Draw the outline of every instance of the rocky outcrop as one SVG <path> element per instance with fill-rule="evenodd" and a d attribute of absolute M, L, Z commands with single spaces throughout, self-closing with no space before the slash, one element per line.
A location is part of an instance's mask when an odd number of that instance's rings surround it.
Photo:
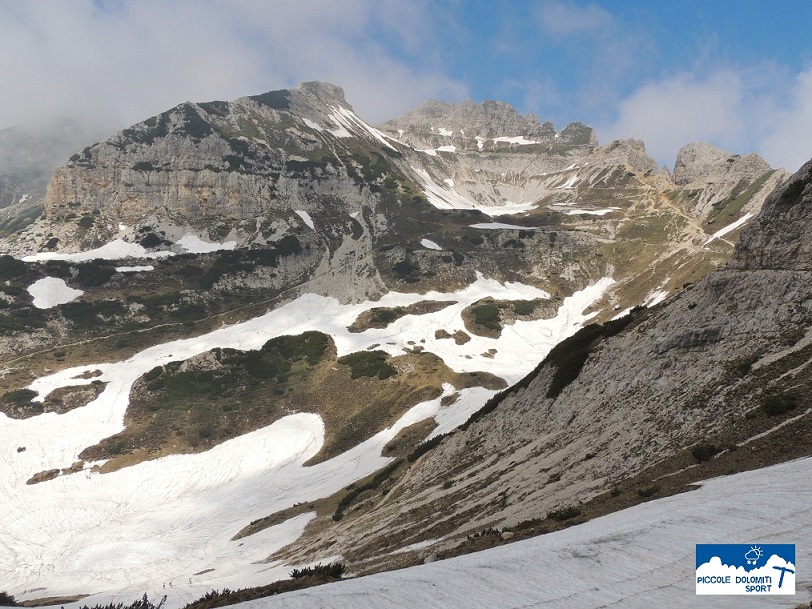
<path fill-rule="evenodd" d="M 800 168 L 789 180 L 785 188 L 773 192 L 764 203 L 762 213 L 744 230 L 729 266 L 740 270 L 755 269 L 777 269 L 812 270 L 812 244 L 809 239 L 812 229 L 812 161 Z"/>

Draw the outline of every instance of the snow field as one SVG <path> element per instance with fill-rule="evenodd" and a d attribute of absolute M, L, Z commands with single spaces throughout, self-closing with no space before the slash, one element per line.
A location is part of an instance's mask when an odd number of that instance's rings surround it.
<path fill-rule="evenodd" d="M 209 253 L 222 250 L 234 250 L 237 244 L 235 240 L 221 243 L 204 241 L 196 235 L 188 234 L 182 237 L 177 243 L 186 249 L 187 253 Z"/>
<path fill-rule="evenodd" d="M 386 139 L 382 133 L 369 125 L 358 117 L 355 113 L 345 108 L 338 106 L 329 106 L 334 120 L 342 128 L 347 131 L 348 137 L 354 131 L 360 130 L 371 136 L 380 143 L 393 150 L 398 151 Z"/>
<path fill-rule="evenodd" d="M 177 607 L 213 588 L 259 585 L 287 576 L 288 567 L 257 562 L 298 537 L 312 515 L 301 516 L 235 543 L 231 537 L 252 521 L 292 505 L 327 496 L 384 466 L 389 460 L 380 456 L 382 447 L 404 427 L 433 415 L 439 424 L 433 434 L 448 432 L 477 411 L 494 392 L 481 388 L 465 389 L 455 403 L 441 408 L 439 398 L 416 405 L 393 426 L 332 460 L 306 468 L 302 464 L 319 450 L 324 439 L 321 419 L 315 414 L 292 414 L 265 428 L 224 443 L 204 453 L 164 457 L 104 475 L 92 472 L 88 463 L 84 471 L 34 485 L 24 484 L 35 472 L 70 467 L 84 448 L 122 430 L 132 382 L 156 365 L 183 360 L 216 347 L 256 349 L 275 336 L 319 330 L 333 336 L 339 356 L 374 345 L 392 355 L 401 354 L 411 340 L 443 358 L 447 365 L 458 372 L 486 370 L 515 383 L 534 367 L 554 344 L 575 332 L 589 317 L 581 313 L 613 283 L 608 277 L 564 300 L 556 319 L 520 322 L 506 328 L 498 340 L 474 336 L 464 345 L 434 337 L 435 330 L 462 331 L 461 309 L 486 296 L 509 300 L 549 297 L 542 290 L 516 283 L 503 284 L 480 277 L 475 283 L 456 293 L 387 294 L 377 302 L 342 306 L 334 299 L 308 294 L 260 317 L 203 335 L 151 347 L 124 361 L 76 367 L 39 378 L 30 385 L 41 400 L 58 387 L 101 381 L 107 384 L 97 400 L 62 415 L 50 413 L 19 421 L 0 415 L 0 436 L 15 439 L 0 450 L 0 491 L 5 509 L 0 512 L 0 586 L 21 599 L 93 592 L 100 593 L 82 602 L 92 604 L 107 598 L 130 600 L 148 591 L 153 598 L 163 594 L 163 580 L 174 581 L 168 607 Z M 405 316 L 387 327 L 354 334 L 346 330 L 359 313 L 374 306 L 404 306 L 423 300 L 457 301 L 449 307 L 431 314 Z M 492 360 L 481 355 L 490 349 L 497 349 Z M 443 396 L 453 393 L 451 385 L 444 387 Z"/>
<path fill-rule="evenodd" d="M 481 223 L 470 225 L 470 227 L 479 229 L 492 230 L 510 229 L 527 230 L 538 230 L 540 227 L 528 227 L 517 225 L 513 225 L 505 223 L 495 222 L 491 222 L 489 223 Z"/>
<path fill-rule="evenodd" d="M 507 201 L 505 205 L 499 206 L 482 205 L 474 202 L 461 195 L 444 180 L 445 186 L 438 185 L 425 170 L 410 166 L 418 177 L 423 187 L 424 193 L 431 204 L 440 209 L 475 209 L 483 212 L 491 216 L 523 213 L 535 208 L 535 202 L 523 203 L 515 203 Z M 425 150 L 421 152 L 430 152 Z"/>
<path fill-rule="evenodd" d="M 30 262 L 53 260 L 61 260 L 73 262 L 83 262 L 96 259 L 115 260 L 126 258 L 160 258 L 173 255 L 168 251 L 148 252 L 142 245 L 125 242 L 121 239 L 117 239 L 96 249 L 75 253 L 42 252 L 21 258 L 23 261 Z"/>

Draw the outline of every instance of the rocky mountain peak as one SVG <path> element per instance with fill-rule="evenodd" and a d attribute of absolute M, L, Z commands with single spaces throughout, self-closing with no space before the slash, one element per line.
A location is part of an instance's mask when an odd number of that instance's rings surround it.
<path fill-rule="evenodd" d="M 701 143 L 690 143 L 682 148 L 678 153 L 673 174 L 675 184 L 682 186 L 699 181 L 707 182 L 717 180 L 730 173 L 743 174 L 753 174 L 757 175 L 771 170 L 770 166 L 756 154 L 740 155 L 730 153 L 709 144 Z"/>
<path fill-rule="evenodd" d="M 678 152 L 673 174 L 674 180 L 677 185 L 685 185 L 706 177 L 712 168 L 723 162 L 730 154 L 714 146 L 703 143 L 695 142 L 682 147 Z"/>
<path fill-rule="evenodd" d="M 306 99 L 316 100 L 329 106 L 340 106 L 352 110 L 352 106 L 346 101 L 344 90 L 339 86 L 330 83 L 319 81 L 312 81 L 303 83 L 291 90 L 294 96 Z"/>
<path fill-rule="evenodd" d="M 729 267 L 739 269 L 769 269 L 812 270 L 812 246 L 808 237 L 812 232 L 812 161 L 808 161 L 782 187 L 775 190 L 765 201 L 758 217 L 751 221 L 742 234 Z"/>
<path fill-rule="evenodd" d="M 511 105 L 502 101 L 486 100 L 480 104 L 469 100 L 454 105 L 435 100 L 429 100 L 404 115 L 383 124 L 382 128 L 391 131 L 401 130 L 416 133 L 456 136 L 492 138 L 502 136 L 522 136 L 534 139 L 546 140 L 555 137 L 556 131 L 552 123 L 548 122 L 542 123 L 535 114 L 522 115 Z"/>
<path fill-rule="evenodd" d="M 626 139 L 628 140 L 616 140 L 607 145 L 600 148 L 596 151 L 596 155 L 605 162 L 611 161 L 628 165 L 631 169 L 640 173 L 652 173 L 658 171 L 656 163 L 646 152 L 645 145 L 642 140 Z M 577 138 L 580 135 L 576 132 L 572 134 Z M 583 137 L 582 133 L 579 137 Z"/>
<path fill-rule="evenodd" d="M 592 128 L 581 122 L 572 122 L 560 132 L 560 142 L 571 145 L 576 146 L 594 147 L 598 146 L 598 140 L 597 136 Z"/>
<path fill-rule="evenodd" d="M 784 170 L 773 170 L 762 158 L 755 154 L 738 155 L 730 153 L 705 143 L 691 143 L 682 148 L 678 153 L 673 174 L 673 181 L 677 186 L 684 187 L 688 195 L 685 210 L 700 220 L 709 224 L 715 223 L 720 210 L 735 207 L 735 218 L 745 213 L 756 213 L 759 208 L 753 205 L 740 205 L 748 195 L 758 194 L 757 200 L 762 200 L 780 184 L 788 176 Z"/>

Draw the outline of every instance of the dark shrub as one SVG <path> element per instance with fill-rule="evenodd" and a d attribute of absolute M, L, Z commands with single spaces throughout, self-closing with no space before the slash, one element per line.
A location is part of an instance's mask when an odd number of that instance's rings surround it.
<path fill-rule="evenodd" d="M 797 397 L 794 393 L 788 392 L 770 394 L 763 397 L 761 403 L 761 408 L 767 415 L 772 416 L 780 415 L 793 409 L 797 406 Z"/>
<path fill-rule="evenodd" d="M 694 458 L 699 462 L 704 462 L 709 460 L 719 453 L 720 449 L 713 444 L 707 443 L 702 443 L 695 446 L 691 451 Z"/>
<path fill-rule="evenodd" d="M 581 510 L 575 506 L 569 506 L 555 510 L 552 510 L 547 513 L 547 518 L 549 519 L 563 521 L 579 516 L 581 514 Z"/>
<path fill-rule="evenodd" d="M 291 579 L 297 579 L 305 577 L 319 576 L 335 578 L 341 578 L 345 568 L 343 563 L 329 563 L 324 566 L 320 563 L 313 567 L 308 567 L 301 569 L 294 569 L 290 574 Z"/>
<path fill-rule="evenodd" d="M 37 392 L 26 388 L 8 391 L 2 396 L 2 400 L 5 402 L 18 405 L 24 404 L 29 402 L 39 394 Z"/>
<path fill-rule="evenodd" d="M 377 377 L 382 380 L 397 374 L 397 370 L 387 362 L 387 354 L 379 350 L 372 351 L 362 351 L 349 354 L 338 359 L 338 363 L 351 367 L 351 378 L 356 379 L 360 377 Z"/>

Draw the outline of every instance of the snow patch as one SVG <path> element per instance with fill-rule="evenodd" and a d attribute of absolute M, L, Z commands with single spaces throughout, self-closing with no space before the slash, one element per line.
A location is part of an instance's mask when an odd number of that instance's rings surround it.
<path fill-rule="evenodd" d="M 442 127 L 441 126 L 438 130 L 440 136 L 451 136 L 453 135 L 453 131 L 447 129 Z"/>
<path fill-rule="evenodd" d="M 749 212 L 739 219 L 716 232 L 704 243 L 703 247 L 706 246 L 716 239 L 720 238 L 738 228 L 747 222 L 753 215 L 753 213 Z"/>
<path fill-rule="evenodd" d="M 309 119 L 305 118 L 303 118 L 303 122 L 310 128 L 319 132 L 325 131 L 324 130 L 320 125 Z"/>
<path fill-rule="evenodd" d="M 81 290 L 74 289 L 68 286 L 63 279 L 49 277 L 45 277 L 35 282 L 26 289 L 33 298 L 33 304 L 36 308 L 43 309 L 51 308 L 56 306 L 70 302 L 81 296 L 84 292 Z"/>
<path fill-rule="evenodd" d="M 578 178 L 577 174 L 568 179 L 565 183 L 555 188 L 560 189 L 573 189 L 574 185 Z"/>
<path fill-rule="evenodd" d="M 436 243 L 430 240 L 424 238 L 424 239 L 421 240 L 421 245 L 429 249 L 438 250 L 443 250 L 443 248 Z"/>
<path fill-rule="evenodd" d="M 315 227 L 312 218 L 308 212 L 303 210 L 293 210 L 305 223 L 308 226 L 315 231 Z"/>
<path fill-rule="evenodd" d="M 223 250 L 234 250 L 237 244 L 235 240 L 222 243 L 204 241 L 194 234 L 186 234 L 176 243 L 185 248 L 188 253 L 195 253 L 200 254 Z"/>
<path fill-rule="evenodd" d="M 617 207 L 611 207 L 609 208 L 593 210 L 575 209 L 571 209 L 566 212 L 565 211 L 566 215 L 589 215 L 602 216 L 612 212 L 621 209 Z"/>
<path fill-rule="evenodd" d="M 522 136 L 513 136 L 509 137 L 502 136 L 493 138 L 493 143 L 500 143 L 498 142 L 513 144 L 523 145 L 527 145 L 538 144 L 539 142 L 533 140 L 529 140 Z"/>
<path fill-rule="evenodd" d="M 0 454 L 0 486 L 3 498 L 0 523 L 4 588 L 20 599 L 101 591 L 133 599 L 147 591 L 154 598 L 171 591 L 160 584 L 172 577 L 175 581 L 167 607 L 178 607 L 214 588 L 260 585 L 288 576 L 289 567 L 262 562 L 272 551 L 298 538 L 313 515 L 305 514 L 235 543 L 230 538 L 253 520 L 298 503 L 332 494 L 389 463 L 380 450 L 403 428 L 431 416 L 439 423 L 434 433 L 446 433 L 464 421 L 496 392 L 481 388 L 464 389 L 452 404 L 442 405 L 442 399 L 455 391 L 448 384 L 440 397 L 414 406 L 391 427 L 334 459 L 305 468 L 302 464 L 321 448 L 324 432 L 321 420 L 316 414 L 296 414 L 199 454 L 169 456 L 103 475 L 87 470 L 34 485 L 24 484 L 36 472 L 71 466 L 80 451 L 122 430 L 131 388 L 136 379 L 157 365 L 184 360 L 214 348 L 258 349 L 272 337 L 318 330 L 332 335 L 338 356 L 364 349 L 373 342 L 390 355 L 400 355 L 412 340 L 441 357 L 450 368 L 461 373 L 485 369 L 513 383 L 519 380 L 559 342 L 574 333 L 593 316 L 582 313 L 614 283 L 609 277 L 565 299 L 554 319 L 517 322 L 505 328 L 497 339 L 474 336 L 464 346 L 436 336 L 437 330 L 464 331 L 462 310 L 486 296 L 502 300 L 549 298 L 549 294 L 532 286 L 487 279 L 479 275 L 474 283 L 458 291 L 415 294 L 388 292 L 379 301 L 342 305 L 335 299 L 308 293 L 262 316 L 199 336 L 152 346 L 121 362 L 85 364 L 41 377 L 29 385 L 41 401 L 56 388 L 101 381 L 105 388 L 95 401 L 61 415 L 49 413 L 18 421 L 0 414 L 0 437 L 15 438 Z M 374 307 L 407 306 L 423 300 L 448 301 L 449 307 L 426 315 L 406 315 L 384 328 L 372 328 L 356 335 L 347 329 L 360 313 Z M 493 359 L 481 359 L 482 352 L 497 349 Z M 104 598 L 103 594 L 81 601 L 91 605 Z M 216 566 L 212 574 L 194 575 Z M 15 446 L 28 447 L 18 454 Z"/>
<path fill-rule="evenodd" d="M 508 229 L 529 230 L 538 230 L 540 227 L 529 227 L 504 223 L 496 222 L 492 222 L 488 223 L 478 223 L 469 226 L 476 229 L 497 230 Z"/>
<path fill-rule="evenodd" d="M 144 265 L 142 266 L 125 266 L 115 267 L 115 271 L 123 273 L 134 272 L 143 272 L 150 271 L 154 270 L 154 266 L 150 265 Z"/>
<path fill-rule="evenodd" d="M 148 252 L 142 245 L 125 242 L 121 239 L 117 239 L 96 249 L 75 253 L 42 252 L 21 258 L 25 262 L 33 262 L 55 260 L 74 262 L 83 262 L 97 259 L 114 260 L 129 258 L 162 258 L 174 255 L 169 251 Z"/>
<path fill-rule="evenodd" d="M 523 213 L 531 210 L 535 207 L 535 203 L 515 203 L 508 201 L 503 206 L 490 206 L 478 204 L 461 195 L 451 188 L 438 185 L 425 170 L 411 167 L 422 183 L 424 193 L 431 204 L 440 209 L 475 209 L 492 216 Z"/>
<path fill-rule="evenodd" d="M 437 148 L 437 152 L 442 152 L 455 153 L 456 151 L 456 146 L 452 145 L 444 145 L 446 146 L 441 146 Z"/>
<path fill-rule="evenodd" d="M 362 120 L 353 112 L 345 108 L 338 106 L 329 106 L 333 117 L 337 123 L 347 131 L 347 135 L 342 137 L 347 137 L 351 135 L 351 132 L 360 129 L 365 132 L 384 145 L 393 150 L 398 151 L 386 139 L 382 133 L 369 125 Z"/>

